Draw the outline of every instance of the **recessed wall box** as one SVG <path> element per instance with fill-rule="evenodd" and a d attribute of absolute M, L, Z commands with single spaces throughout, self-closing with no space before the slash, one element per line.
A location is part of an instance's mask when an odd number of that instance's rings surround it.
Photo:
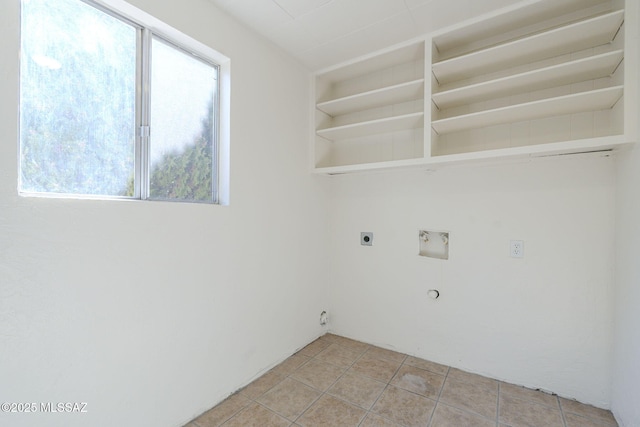
<path fill-rule="evenodd" d="M 440 259 L 449 259 L 449 233 L 447 232 L 423 230 L 419 230 L 418 236 L 419 238 L 419 255 L 421 256 Z"/>

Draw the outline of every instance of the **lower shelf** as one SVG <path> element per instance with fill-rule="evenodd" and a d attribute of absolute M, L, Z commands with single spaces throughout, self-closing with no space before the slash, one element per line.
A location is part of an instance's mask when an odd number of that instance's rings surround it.
<path fill-rule="evenodd" d="M 437 120 L 432 122 L 432 129 L 439 134 L 444 134 L 501 124 L 561 115 L 609 109 L 623 96 L 623 86 L 606 88 L 520 104 Z"/>
<path fill-rule="evenodd" d="M 501 162 L 511 160 L 593 153 L 610 151 L 632 143 L 621 135 L 565 142 L 550 143 L 538 145 L 508 148 L 467 153 L 445 155 L 402 160 L 371 163 L 365 163 L 339 166 L 317 167 L 311 171 L 316 174 L 327 175 L 337 175 L 351 173 L 386 170 L 419 168 L 432 169 L 447 166 L 476 163 Z"/>

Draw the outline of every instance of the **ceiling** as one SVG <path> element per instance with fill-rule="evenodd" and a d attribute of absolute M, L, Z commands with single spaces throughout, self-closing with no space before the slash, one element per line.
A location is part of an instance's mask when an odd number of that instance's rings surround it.
<path fill-rule="evenodd" d="M 295 57 L 310 69 L 315 71 L 392 45 L 421 35 L 466 19 L 484 14 L 496 9 L 517 3 L 520 0 L 209 0 L 232 16 Z"/>

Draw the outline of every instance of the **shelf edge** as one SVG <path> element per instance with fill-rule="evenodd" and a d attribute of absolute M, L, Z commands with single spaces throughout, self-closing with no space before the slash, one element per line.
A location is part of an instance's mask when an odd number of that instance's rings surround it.
<path fill-rule="evenodd" d="M 312 169 L 311 173 L 319 175 L 325 175 L 329 176 L 417 168 L 424 167 L 430 170 L 442 167 L 475 163 L 503 163 L 520 159 L 533 159 L 593 153 L 620 149 L 635 142 L 626 139 L 624 135 L 607 136 L 577 140 L 563 141 L 538 145 L 523 146 L 456 154 L 401 160 L 346 165 L 340 166 L 316 167 Z"/>

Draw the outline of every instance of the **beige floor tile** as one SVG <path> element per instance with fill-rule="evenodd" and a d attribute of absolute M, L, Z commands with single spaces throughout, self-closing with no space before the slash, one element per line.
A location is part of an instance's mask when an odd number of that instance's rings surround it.
<path fill-rule="evenodd" d="M 255 402 L 245 410 L 236 415 L 224 424 L 223 427 L 288 427 L 291 423 L 291 422 L 281 417 Z"/>
<path fill-rule="evenodd" d="M 571 413 L 596 420 L 607 425 L 617 426 L 617 424 L 613 416 L 610 411 L 598 408 L 575 401 L 563 398 L 559 398 L 562 409 L 565 413 Z"/>
<path fill-rule="evenodd" d="M 251 400 L 239 394 L 234 394 L 216 406 L 204 413 L 194 420 L 199 427 L 217 427 L 221 425 L 238 412 L 243 409 L 251 403 Z"/>
<path fill-rule="evenodd" d="M 296 422 L 303 427 L 315 427 L 326 426 L 357 427 L 366 414 L 366 411 L 332 396 L 324 395 L 305 412 Z"/>
<path fill-rule="evenodd" d="M 448 406 L 438 402 L 430 427 L 495 427 L 496 422 L 465 411 Z"/>
<path fill-rule="evenodd" d="M 387 385 L 366 377 L 347 372 L 326 392 L 342 399 L 366 409 L 370 409 Z"/>
<path fill-rule="evenodd" d="M 357 374 L 361 374 L 386 383 L 390 381 L 393 377 L 400 365 L 400 362 L 393 362 L 388 360 L 378 359 L 365 354 L 353 364 L 350 370 Z"/>
<path fill-rule="evenodd" d="M 442 375 L 446 375 L 449 371 L 449 367 L 444 365 L 418 358 L 410 356 L 405 360 L 404 364 L 412 366 Z"/>
<path fill-rule="evenodd" d="M 366 354 L 373 357 L 381 359 L 389 360 L 393 362 L 398 362 L 403 363 L 407 356 L 404 354 L 390 350 L 377 347 L 370 347 Z"/>
<path fill-rule="evenodd" d="M 327 389 L 344 373 L 345 369 L 318 360 L 312 359 L 293 373 L 290 377 L 300 381 L 312 387 L 321 391 L 325 391 Z"/>
<path fill-rule="evenodd" d="M 328 341 L 332 343 L 337 342 L 341 337 L 337 335 L 330 333 L 326 333 L 328 334 L 323 335 L 320 339 Z"/>
<path fill-rule="evenodd" d="M 313 427 L 317 426 L 338 427 L 411 427 L 415 426 L 444 427 L 495 427 L 497 421 L 500 427 L 618 427 L 612 412 L 535 390 L 502 382 L 419 358 L 406 355 L 336 335 L 327 334 L 313 342 L 237 393 L 183 427 Z"/>
<path fill-rule="evenodd" d="M 271 371 L 279 375 L 286 376 L 290 375 L 293 372 L 299 367 L 310 360 L 309 357 L 298 354 L 294 354 L 288 358 L 280 364 L 273 368 Z"/>
<path fill-rule="evenodd" d="M 329 341 L 322 339 L 317 339 L 300 350 L 296 354 L 309 357 L 313 357 L 330 345 Z"/>
<path fill-rule="evenodd" d="M 497 391 L 498 387 L 498 381 L 493 379 L 489 378 L 476 374 L 464 371 L 454 368 L 450 368 L 447 378 L 450 378 L 459 381 L 469 383 L 476 385 L 481 386 L 493 391 L 493 390 Z"/>
<path fill-rule="evenodd" d="M 382 417 L 371 413 L 369 413 L 360 425 L 360 427 L 402 427 L 400 425 Z"/>
<path fill-rule="evenodd" d="M 383 393 L 373 407 L 372 411 L 388 419 L 407 427 L 427 426 L 432 413 L 435 406 L 435 402 L 429 399 L 395 387 L 390 385 Z"/>
<path fill-rule="evenodd" d="M 359 354 L 360 355 L 369 349 L 370 347 L 368 344 L 358 341 L 343 337 L 337 336 L 334 343 L 346 348 Z"/>
<path fill-rule="evenodd" d="M 285 379 L 285 377 L 274 372 L 270 371 L 265 374 L 254 381 L 241 390 L 240 393 L 247 397 L 251 399 L 256 399 L 270 389 Z"/>
<path fill-rule="evenodd" d="M 333 341 L 332 337 L 337 337 L 337 335 L 332 334 L 328 333 L 319 337 L 318 339 L 332 343 Z"/>
<path fill-rule="evenodd" d="M 440 397 L 440 401 L 448 405 L 464 410 L 469 411 L 488 418 L 495 419 L 497 415 L 498 392 L 488 389 L 484 386 L 473 383 L 468 383 L 457 381 L 447 377 Z"/>
<path fill-rule="evenodd" d="M 294 420 L 302 414 L 312 403 L 320 397 L 321 393 L 302 383 L 291 378 L 287 378 L 279 384 L 260 397 L 257 401 L 282 416 L 291 420 Z"/>
<path fill-rule="evenodd" d="M 565 413 L 566 427 L 596 427 L 615 426 L 617 427 L 617 423 L 607 422 L 603 423 L 602 421 L 584 417 L 571 413 Z"/>
<path fill-rule="evenodd" d="M 500 395 L 500 408 L 499 421 L 514 427 L 563 427 L 564 425 L 560 411 L 551 408 L 547 406 L 523 400 L 507 395 Z"/>
<path fill-rule="evenodd" d="M 355 352 L 337 344 L 331 344 L 331 345 L 318 354 L 315 358 L 322 361 L 333 364 L 340 367 L 347 368 L 351 366 L 356 360 L 360 355 L 356 352 Z"/>
<path fill-rule="evenodd" d="M 558 399 L 557 396 L 531 389 L 507 383 L 501 382 L 500 385 L 500 393 L 505 394 L 524 400 L 526 400 L 551 407 L 555 409 L 559 409 Z"/>
<path fill-rule="evenodd" d="M 444 376 L 411 366 L 402 365 L 392 380 L 391 384 L 403 389 L 437 400 L 445 380 Z"/>

